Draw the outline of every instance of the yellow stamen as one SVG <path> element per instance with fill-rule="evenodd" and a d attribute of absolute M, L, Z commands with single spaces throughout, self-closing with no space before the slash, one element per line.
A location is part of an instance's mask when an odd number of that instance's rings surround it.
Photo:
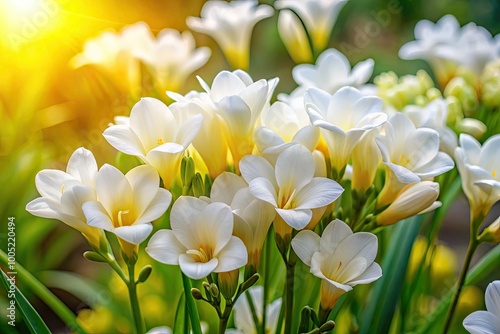
<path fill-rule="evenodd" d="M 334 273 L 335 274 L 339 271 L 342 265 L 342 262 L 339 262 L 339 264 L 336 269 Z"/>
<path fill-rule="evenodd" d="M 408 159 L 404 154 L 400 157 L 398 164 L 398 165 L 402 166 L 406 166 L 410 161 L 409 157 Z"/>
<path fill-rule="evenodd" d="M 292 193 L 289 197 L 284 206 L 283 205 L 283 209 L 290 209 L 292 206 L 293 200 L 296 193 L 296 189 L 294 189 Z"/>
<path fill-rule="evenodd" d="M 164 143 L 163 140 L 164 139 L 158 138 L 157 140 L 157 144 L 160 145 L 162 145 Z"/>
<path fill-rule="evenodd" d="M 494 169 L 491 175 L 493 176 L 491 177 L 496 177 L 497 173 L 497 172 L 496 168 L 495 171 Z"/>
<path fill-rule="evenodd" d="M 123 226 L 122 215 L 127 214 L 131 211 L 129 210 L 122 210 L 124 211 L 119 211 L 118 214 L 118 223 L 120 227 Z"/>
<path fill-rule="evenodd" d="M 206 252 L 203 248 L 199 248 L 199 250 L 188 250 L 185 252 L 189 255 L 193 255 L 198 257 L 198 262 L 207 263 L 210 259 Z"/>
<path fill-rule="evenodd" d="M 63 184 L 61 188 L 61 193 L 64 193 L 65 188 L 65 184 Z"/>

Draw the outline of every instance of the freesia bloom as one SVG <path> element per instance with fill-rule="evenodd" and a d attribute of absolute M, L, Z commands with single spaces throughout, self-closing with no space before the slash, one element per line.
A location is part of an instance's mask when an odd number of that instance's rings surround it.
<path fill-rule="evenodd" d="M 431 211 L 442 205 L 436 200 L 439 195 L 439 183 L 428 181 L 423 181 L 412 184 L 410 184 L 403 188 L 394 201 L 383 212 L 376 216 L 376 221 L 378 225 L 384 225 L 382 226 L 393 224 L 405 219 L 422 213 Z"/>
<path fill-rule="evenodd" d="M 262 249 L 268 230 L 274 219 L 276 214 L 273 206 L 267 202 L 258 199 L 251 194 L 247 184 L 243 178 L 233 173 L 224 172 L 215 179 L 211 189 L 210 198 L 210 202 L 221 202 L 230 206 L 232 210 L 234 218 L 234 223 L 233 234 L 242 240 L 247 249 L 248 255 L 248 265 L 252 266 L 253 270 L 257 270 L 259 264 Z"/>
<path fill-rule="evenodd" d="M 177 175 L 182 157 L 184 152 L 201 129 L 203 121 L 203 116 L 198 114 L 181 123 L 167 106 L 162 102 L 153 98 L 142 98 L 132 109 L 128 124 L 122 120 L 120 125 L 114 125 L 105 130 L 103 134 L 107 141 L 118 150 L 124 153 L 138 157 L 147 164 L 153 166 L 159 173 L 163 181 L 165 188 L 170 188 Z"/>
<path fill-rule="evenodd" d="M 96 161 L 92 153 L 84 148 L 79 148 L 73 153 L 68 162 L 66 172 L 58 170 L 46 169 L 37 173 L 35 180 L 36 187 L 41 196 L 33 200 L 26 205 L 26 210 L 32 214 L 39 217 L 55 219 L 59 220 L 82 233 L 87 240 L 94 246 L 99 247 L 100 239 L 105 237 L 103 232 L 99 229 L 90 226 L 86 223 L 86 219 L 82 209 L 82 204 L 88 201 L 96 199 L 95 188 L 95 182 L 98 169 Z"/>
<path fill-rule="evenodd" d="M 233 72 L 225 71 L 220 72 L 215 78 L 210 88 L 200 77 L 200 83 L 208 94 L 213 104 L 218 115 L 220 115 L 223 121 L 223 129 L 229 149 L 230 149 L 235 168 L 238 169 L 239 162 L 243 156 L 252 153 L 254 142 L 252 134 L 259 117 L 264 108 L 268 108 L 270 99 L 278 82 L 277 78 L 269 80 L 262 79 L 255 82 L 246 72 L 239 70 Z"/>
<path fill-rule="evenodd" d="M 486 307 L 487 311 L 478 311 L 474 312 L 465 318 L 463 322 L 463 325 L 468 332 L 474 334 L 494 334 L 500 332 L 500 281 L 498 280 L 489 284 L 486 290 L 485 299 Z"/>
<path fill-rule="evenodd" d="M 330 35 L 339 13 L 347 1 L 348 0 L 304 0 L 300 1 L 292 0 L 279 0 L 275 2 L 275 7 L 278 9 L 282 9 L 287 8 L 293 10 L 300 18 L 304 23 L 310 37 L 315 50 L 320 51 L 324 50 L 329 41 Z"/>
<path fill-rule="evenodd" d="M 378 248 L 377 236 L 366 232 L 353 233 L 347 224 L 337 219 L 331 222 L 325 229 L 321 237 L 312 231 L 307 230 L 299 232 L 292 241 L 292 247 L 296 254 L 306 265 L 310 267 L 310 271 L 313 275 L 322 279 L 321 288 L 321 298 L 320 302 L 321 308 L 329 313 L 341 295 L 351 290 L 355 285 L 371 283 L 383 275 L 380 266 L 374 262 Z"/>
<path fill-rule="evenodd" d="M 455 151 L 455 158 L 462 182 L 462 188 L 470 204 L 473 219 L 479 215 L 486 216 L 491 208 L 500 198 L 500 135 L 495 135 L 491 137 L 481 146 L 479 142 L 471 136 L 466 134 L 461 134 L 459 138 L 460 147 L 457 147 Z"/>
<path fill-rule="evenodd" d="M 281 39 L 291 57 L 296 64 L 303 63 L 308 63 L 314 61 L 307 34 L 300 20 L 291 10 L 284 9 L 279 12 L 278 23 L 278 31 Z"/>
<path fill-rule="evenodd" d="M 379 195 L 377 206 L 382 207 L 390 203 L 395 199 L 397 195 L 405 185 L 434 177 L 443 173 L 453 168 L 454 164 L 452 159 L 445 153 L 439 151 L 439 135 L 437 131 L 429 128 L 416 128 L 409 118 L 400 113 L 397 113 L 390 118 L 385 127 L 385 135 L 376 137 L 377 146 L 379 146 L 386 169 L 386 182 L 382 191 Z"/>
<path fill-rule="evenodd" d="M 228 205 L 221 203 L 207 203 L 199 198 L 183 196 L 175 201 L 171 211 L 171 230 L 161 230 L 155 233 L 149 242 L 146 251 L 153 259 L 166 264 L 179 265 L 182 272 L 192 279 L 201 279 L 213 272 L 228 272 L 244 266 L 247 262 L 247 252 L 244 244 L 239 238 L 232 236 L 233 228 L 233 213 Z"/>
<path fill-rule="evenodd" d="M 258 1 L 254 0 L 238 1 L 233 1 L 229 2 L 212 0 L 205 3 L 201 11 L 201 18 L 193 17 L 188 17 L 186 22 L 189 28 L 195 31 L 211 36 L 217 43 L 223 52 L 230 65 L 234 69 L 248 69 L 249 63 L 250 42 L 252 31 L 256 23 L 264 19 L 273 15 L 274 10 L 269 5 L 258 5 Z"/>
<path fill-rule="evenodd" d="M 366 132 L 383 124 L 387 119 L 387 115 L 382 112 L 382 100 L 374 96 L 365 96 L 358 90 L 352 87 L 344 87 L 332 95 L 322 90 L 314 88 L 307 90 L 304 100 L 312 124 L 321 128 L 321 132 L 328 147 L 331 164 L 335 179 L 340 180 L 354 148 Z"/>
<path fill-rule="evenodd" d="M 235 304 L 234 309 L 234 318 L 236 330 L 231 329 L 226 331 L 226 334 L 254 334 L 258 332 L 252 316 L 251 308 L 246 297 L 242 295 Z M 282 301 L 279 297 L 266 308 L 266 333 L 276 333 Z M 248 290 L 248 292 L 255 308 L 255 312 L 257 316 L 258 321 L 262 322 L 263 306 L 264 301 L 263 298 L 263 286 L 254 286 Z"/>
<path fill-rule="evenodd" d="M 134 51 L 134 55 L 143 61 L 152 73 L 154 79 L 158 86 L 158 90 L 162 92 L 166 90 L 176 90 L 182 87 L 186 79 L 191 73 L 205 64 L 212 53 L 208 47 L 202 47 L 195 49 L 195 41 L 190 31 L 180 32 L 174 29 L 163 29 L 158 35 L 156 39 L 152 39 L 150 47 Z"/>
<path fill-rule="evenodd" d="M 96 178 L 96 188 L 97 200 L 85 202 L 82 208 L 89 225 L 100 228 L 113 233 L 128 244 L 137 245 L 144 241 L 149 235 L 153 228 L 151 222 L 163 215 L 170 205 L 172 197 L 169 191 L 159 187 L 159 177 L 154 168 L 144 165 L 133 168 L 125 176 L 116 168 L 106 164 L 98 172 Z M 124 250 L 128 251 L 128 245 L 123 243 Z"/>
<path fill-rule="evenodd" d="M 292 228 L 299 230 L 305 228 L 313 218 L 313 210 L 321 209 L 335 201 L 343 193 L 343 188 L 335 181 L 321 177 L 314 177 L 315 169 L 314 159 L 310 151 L 301 145 L 297 144 L 283 151 L 279 156 L 274 167 L 264 158 L 257 156 L 247 156 L 243 158 L 240 164 L 242 175 L 249 184 L 250 192 L 256 197 L 271 204 L 275 208 L 277 215 L 274 224 L 275 232 L 283 238 L 285 247 L 291 238 Z"/>

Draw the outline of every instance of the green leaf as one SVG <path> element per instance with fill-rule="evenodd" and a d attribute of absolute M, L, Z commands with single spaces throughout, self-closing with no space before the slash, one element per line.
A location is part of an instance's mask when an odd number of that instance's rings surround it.
<path fill-rule="evenodd" d="M 19 310 L 25 322 L 31 333 L 38 334 L 50 334 L 50 331 L 38 313 L 20 291 L 14 283 L 13 285 L 15 288 L 14 299 L 9 301 L 11 302 L 15 299 L 15 304 L 9 304 L 14 305 L 15 309 Z M 8 277 L 2 270 L 1 274 L 2 282 L 5 288 L 8 293 L 12 290 L 12 283 L 9 284 Z M 13 276 L 14 280 L 17 277 Z"/>
<path fill-rule="evenodd" d="M 388 333 L 399 300 L 410 255 L 413 244 L 417 236 L 423 219 L 423 214 L 397 223 L 393 228 L 392 234 L 390 238 L 391 241 L 388 250 L 383 259 L 381 264 L 383 276 L 373 285 L 372 297 L 370 299 L 362 319 L 360 334 L 377 333 Z"/>

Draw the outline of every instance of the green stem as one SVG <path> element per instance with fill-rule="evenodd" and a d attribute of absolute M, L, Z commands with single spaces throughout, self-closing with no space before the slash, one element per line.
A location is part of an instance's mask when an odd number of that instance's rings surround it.
<path fill-rule="evenodd" d="M 269 278 L 271 270 L 270 268 L 271 256 L 271 251 L 272 235 L 273 231 L 269 230 L 266 239 L 264 258 L 264 278 L 263 295 L 262 318 L 262 323 L 260 327 L 260 334 L 266 334 L 266 327 L 267 309 L 269 289 Z"/>
<path fill-rule="evenodd" d="M 192 288 L 190 280 L 184 273 L 181 273 L 186 301 L 188 308 L 189 315 L 191 323 L 193 334 L 202 334 L 199 316 L 197 308 L 193 297 L 191 294 L 191 288 Z"/>
<path fill-rule="evenodd" d="M 228 320 L 228 318 L 222 317 L 219 322 L 219 326 L 218 333 L 220 334 L 224 334 L 227 326 Z"/>
<path fill-rule="evenodd" d="M 255 329 L 258 331 L 259 328 L 261 327 L 259 322 L 257 313 L 255 307 L 254 303 L 248 290 L 246 291 L 245 292 L 245 297 L 249 306 L 251 313 L 252 318 L 254 323 Z"/>
<path fill-rule="evenodd" d="M 442 333 L 445 334 L 449 330 L 458 301 L 459 297 L 465 281 L 466 275 L 472 259 L 473 255 L 479 244 L 477 237 L 477 232 L 483 218 L 480 214 L 479 217 L 474 218 L 471 223 L 470 230 L 470 239 L 465 259 L 459 278 L 457 282 L 457 286 L 452 300 L 451 305 L 448 311 Z"/>
<path fill-rule="evenodd" d="M 137 293 L 137 286 L 134 275 L 135 264 L 129 264 L 128 266 L 129 276 L 127 284 L 132 311 L 133 316 L 136 329 L 136 332 L 139 334 L 145 333 L 145 327 L 140 308 Z"/>
<path fill-rule="evenodd" d="M 286 271 L 285 294 L 285 301 L 286 305 L 285 314 L 285 334 L 292 333 L 293 306 L 294 288 L 294 280 L 295 258 L 296 256 L 294 251 L 290 248 L 289 260 L 286 263 Z"/>
<path fill-rule="evenodd" d="M 85 333 L 76 320 L 75 314 L 60 300 L 27 270 L 17 262 L 15 264 L 15 270 L 20 280 L 39 298 L 71 329 L 78 333 Z M 4 251 L 0 250 L 0 263 L 3 265 L 8 267 L 8 259 L 7 255 Z"/>

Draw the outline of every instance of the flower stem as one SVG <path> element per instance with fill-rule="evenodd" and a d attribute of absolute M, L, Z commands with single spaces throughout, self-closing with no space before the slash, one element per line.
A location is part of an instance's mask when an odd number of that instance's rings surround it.
<path fill-rule="evenodd" d="M 269 289 L 269 278 L 271 270 L 270 268 L 271 256 L 271 251 L 272 235 L 273 231 L 268 231 L 265 243 L 264 260 L 264 278 L 263 295 L 262 318 L 262 323 L 260 327 L 260 334 L 266 334 L 266 324 L 267 308 Z"/>
<path fill-rule="evenodd" d="M 191 288 L 192 288 L 190 279 L 183 273 L 181 273 L 182 277 L 183 284 L 186 302 L 188 309 L 193 334 L 202 334 L 198 311 L 193 297 L 191 293 Z"/>
<path fill-rule="evenodd" d="M 465 281 L 466 275 L 472 259 L 474 253 L 480 243 L 477 239 L 477 232 L 480 225 L 484 218 L 481 214 L 473 218 L 470 227 L 470 239 L 465 259 L 459 278 L 457 282 L 457 286 L 452 300 L 451 305 L 448 311 L 442 333 L 445 334 L 449 330 L 458 301 L 459 297 Z"/>
<path fill-rule="evenodd" d="M 135 325 L 137 334 L 141 334 L 145 333 L 145 327 L 140 308 L 137 293 L 137 284 L 134 277 L 135 275 L 134 270 L 135 272 L 135 263 L 129 263 L 128 268 L 129 276 L 127 284 L 132 311 Z"/>
<path fill-rule="evenodd" d="M 285 297 L 285 302 L 286 306 L 285 313 L 285 334 L 291 333 L 292 331 L 293 308 L 294 288 L 294 273 L 296 257 L 295 252 L 290 248 L 289 260 L 285 263 L 286 267 Z"/>

